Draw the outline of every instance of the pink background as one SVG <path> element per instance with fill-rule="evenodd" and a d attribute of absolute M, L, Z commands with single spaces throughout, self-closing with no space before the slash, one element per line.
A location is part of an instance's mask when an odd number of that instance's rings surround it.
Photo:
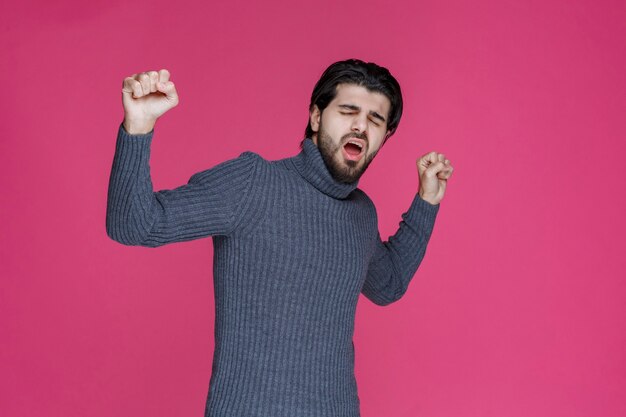
<path fill-rule="evenodd" d="M 383 309 L 360 297 L 355 334 L 357 378 L 363 417 L 412 416 L 541 417 L 626 416 L 626 304 L 624 156 L 626 149 L 626 4 L 622 1 L 375 1 L 262 2 L 66 1 L 2 4 L 0 11 L 0 117 L 1 255 L 0 330 L 0 414 L 4 416 L 201 416 L 205 406 L 213 348 L 212 241 L 205 239 L 152 249 L 122 246 L 105 234 L 106 195 L 117 130 L 122 118 L 121 88 L 124 77 L 138 72 L 168 68 L 180 94 L 180 104 L 157 123 L 150 162 L 156 190 L 185 184 L 191 175 L 250 149 L 271 160 L 295 155 L 305 127 L 310 90 L 328 64 L 353 56 L 388 67 L 401 83 L 405 96 L 405 113 L 398 130 L 359 183 L 377 204 L 383 238 L 393 233 L 419 185 L 414 160 L 432 150 L 445 153 L 455 167 L 426 256 L 403 299 Z"/>

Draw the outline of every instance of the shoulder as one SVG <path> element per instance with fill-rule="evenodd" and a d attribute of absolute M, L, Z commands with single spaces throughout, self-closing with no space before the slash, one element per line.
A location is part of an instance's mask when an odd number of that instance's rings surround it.
<path fill-rule="evenodd" d="M 368 211 L 370 215 L 376 218 L 377 217 L 377 213 L 375 205 L 371 198 L 367 194 L 366 192 L 359 188 L 356 188 L 352 193 L 354 198 L 356 202 L 363 206 L 364 209 Z"/>
<path fill-rule="evenodd" d="M 369 197 L 365 191 L 357 187 L 352 193 L 354 198 L 361 203 L 366 205 L 371 206 L 371 208 L 375 209 L 374 203 L 373 202 L 371 198 Z"/>
<path fill-rule="evenodd" d="M 191 176 L 190 181 L 198 183 L 210 182 L 220 178 L 225 178 L 229 177 L 236 178 L 243 178 L 250 177 L 259 165 L 266 161 L 259 154 L 249 151 L 245 151 L 236 157 L 225 160 L 212 167 L 196 173 Z"/>
<path fill-rule="evenodd" d="M 256 166 L 267 166 L 271 165 L 272 161 L 266 159 L 258 153 L 251 151 L 245 151 L 240 154 L 236 159 L 242 161 L 246 164 Z"/>

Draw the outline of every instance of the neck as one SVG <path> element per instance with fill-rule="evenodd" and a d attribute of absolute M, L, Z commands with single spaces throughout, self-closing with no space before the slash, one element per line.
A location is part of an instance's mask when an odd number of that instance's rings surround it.
<path fill-rule="evenodd" d="M 325 163 L 317 146 L 311 138 L 306 138 L 303 143 L 302 151 L 291 159 L 296 169 L 302 177 L 320 191 L 334 198 L 343 199 L 347 197 L 353 190 L 357 188 L 358 180 L 351 183 L 343 183 L 338 181 L 332 176 Z"/>

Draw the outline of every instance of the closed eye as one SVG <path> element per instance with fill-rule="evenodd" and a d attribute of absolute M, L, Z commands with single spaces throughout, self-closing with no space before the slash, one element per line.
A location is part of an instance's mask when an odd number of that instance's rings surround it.
<path fill-rule="evenodd" d="M 357 106 L 352 104 L 340 104 L 338 105 L 340 113 L 346 115 L 350 115 L 358 113 L 361 109 Z M 370 111 L 368 115 L 373 117 L 373 119 L 369 119 L 378 127 L 381 126 L 381 122 L 386 124 L 386 119 L 375 111 Z M 344 111 L 348 109 L 350 111 Z"/>
<path fill-rule="evenodd" d="M 376 126 L 379 127 L 380 125 L 379 121 L 378 120 L 374 118 L 370 118 L 369 120 Z M 352 115 L 357 113 L 355 112 L 350 112 L 340 111 L 340 114 L 347 115 Z"/>

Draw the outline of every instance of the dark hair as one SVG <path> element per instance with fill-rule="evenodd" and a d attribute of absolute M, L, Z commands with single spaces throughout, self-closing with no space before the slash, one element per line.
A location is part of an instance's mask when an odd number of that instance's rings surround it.
<path fill-rule="evenodd" d="M 337 92 L 337 85 L 342 84 L 352 84 L 365 87 L 369 91 L 382 93 L 389 99 L 391 104 L 387 123 L 388 137 L 394 134 L 401 118 L 403 107 L 402 95 L 399 83 L 391 74 L 389 70 L 374 63 L 355 59 L 349 59 L 331 64 L 324 72 L 316 84 L 313 90 L 309 107 L 309 114 L 316 104 L 321 113 L 335 97 Z M 312 138 L 314 133 L 310 126 L 310 116 L 305 132 L 305 138 Z"/>

